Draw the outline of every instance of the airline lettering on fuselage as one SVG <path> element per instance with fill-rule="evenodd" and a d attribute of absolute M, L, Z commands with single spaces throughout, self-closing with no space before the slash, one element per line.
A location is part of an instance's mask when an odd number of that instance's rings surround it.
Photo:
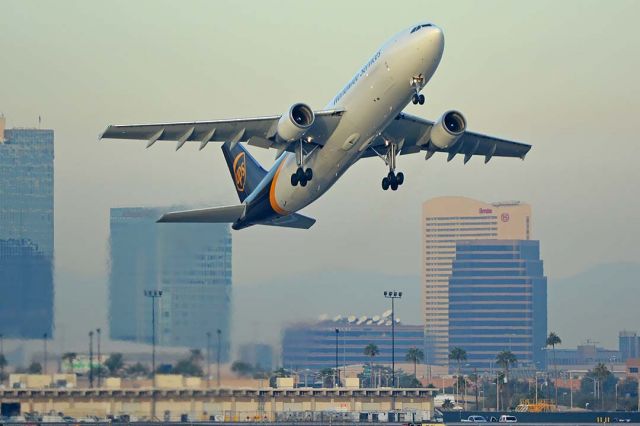
<path fill-rule="evenodd" d="M 236 187 L 239 192 L 244 192 L 245 185 L 246 181 L 246 166 L 245 153 L 241 152 L 235 157 L 233 165 L 234 176 L 234 180 Z"/>
<path fill-rule="evenodd" d="M 366 74 L 373 64 L 378 60 L 381 55 L 381 50 L 379 50 L 352 79 L 338 95 L 334 99 L 332 103 L 335 106 L 339 101 L 357 82 L 362 76 Z"/>

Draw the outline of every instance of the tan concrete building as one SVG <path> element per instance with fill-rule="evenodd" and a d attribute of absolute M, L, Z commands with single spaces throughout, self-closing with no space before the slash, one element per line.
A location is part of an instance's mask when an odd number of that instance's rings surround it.
<path fill-rule="evenodd" d="M 530 205 L 515 201 L 495 203 L 487 203 L 464 197 L 438 197 L 426 201 L 422 207 L 422 249 L 423 253 L 422 282 L 422 306 L 427 346 L 426 363 L 446 366 L 448 362 L 448 331 L 449 299 L 448 289 L 455 249 L 456 241 L 474 239 L 501 239 L 528 240 L 531 236 L 531 209 Z"/>

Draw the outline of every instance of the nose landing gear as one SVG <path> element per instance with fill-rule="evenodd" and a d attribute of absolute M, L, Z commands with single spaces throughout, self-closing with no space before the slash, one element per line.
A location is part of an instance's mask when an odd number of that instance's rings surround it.
<path fill-rule="evenodd" d="M 412 102 L 414 105 L 417 104 L 423 105 L 425 103 L 425 99 L 424 95 L 419 93 L 419 92 L 422 87 L 424 83 L 424 77 L 420 73 L 418 76 L 414 76 L 411 80 L 411 86 L 414 88 L 415 92 L 412 98 Z"/>
<path fill-rule="evenodd" d="M 291 174 L 291 185 L 296 187 L 299 183 L 301 187 L 305 187 L 309 181 L 311 181 L 313 177 L 313 172 L 311 168 L 304 168 L 305 153 L 302 144 L 302 140 L 300 140 L 297 146 L 295 151 L 296 155 L 296 160 L 298 167 L 295 173 Z"/>

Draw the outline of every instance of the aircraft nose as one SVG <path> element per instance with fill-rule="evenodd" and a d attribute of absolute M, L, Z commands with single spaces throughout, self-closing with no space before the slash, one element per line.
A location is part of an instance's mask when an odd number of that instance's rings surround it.
<path fill-rule="evenodd" d="M 428 31 L 425 32 L 423 43 L 427 49 L 438 52 L 442 52 L 444 48 L 444 35 L 442 29 L 436 26 L 428 27 Z"/>

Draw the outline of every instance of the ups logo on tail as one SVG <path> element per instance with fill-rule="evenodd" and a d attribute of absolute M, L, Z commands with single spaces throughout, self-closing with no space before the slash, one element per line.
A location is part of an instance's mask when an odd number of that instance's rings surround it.
<path fill-rule="evenodd" d="M 246 164 L 245 153 L 241 152 L 236 156 L 234 160 L 233 167 L 234 179 L 236 187 L 238 192 L 244 192 L 246 180 Z"/>

